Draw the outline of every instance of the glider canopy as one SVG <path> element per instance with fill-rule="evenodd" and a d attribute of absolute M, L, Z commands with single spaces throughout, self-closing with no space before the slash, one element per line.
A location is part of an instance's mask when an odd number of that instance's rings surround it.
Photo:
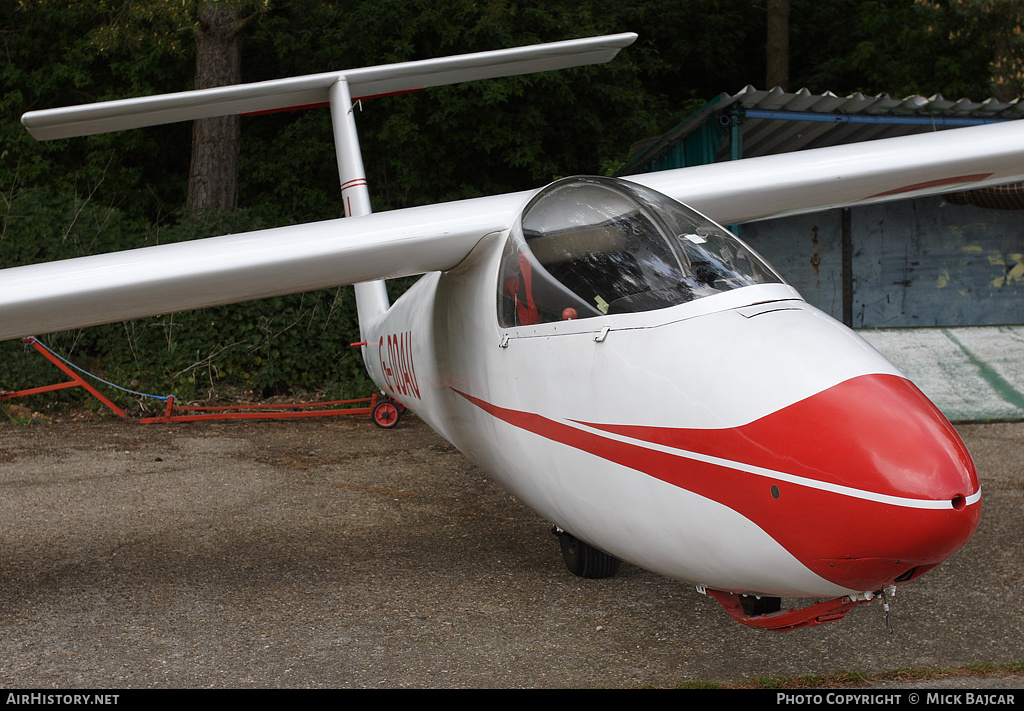
<path fill-rule="evenodd" d="M 499 322 L 505 327 L 663 308 L 751 284 L 783 283 L 782 279 L 744 243 L 703 216 L 672 199 L 646 187 L 609 178 L 575 177 L 557 181 L 538 193 L 527 205 L 511 230 L 502 261 L 499 283 Z"/>

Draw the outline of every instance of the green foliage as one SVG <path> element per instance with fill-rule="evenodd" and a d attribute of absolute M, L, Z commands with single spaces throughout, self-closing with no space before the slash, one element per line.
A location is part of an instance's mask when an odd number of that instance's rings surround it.
<path fill-rule="evenodd" d="M 806 86 L 816 92 L 831 90 L 839 94 L 858 91 L 869 95 L 887 93 L 895 97 L 941 93 L 950 98 L 966 96 L 979 100 L 987 97 L 987 47 L 982 44 L 960 43 L 950 40 L 950 19 L 940 17 L 923 3 L 903 0 L 837 0 L 827 3 L 817 3 L 810 0 L 795 0 L 793 10 L 801 20 L 793 26 L 791 39 L 794 86 Z M 821 42 L 820 37 L 827 37 L 829 41 Z"/>
<path fill-rule="evenodd" d="M 1024 0 L 915 0 L 928 17 L 930 33 L 956 49 L 958 54 L 970 52 L 976 62 L 986 64 L 989 92 L 998 99 L 1009 102 L 1019 97 L 1024 89 Z"/>
<path fill-rule="evenodd" d="M 363 154 L 375 209 L 380 210 L 532 188 L 565 174 L 600 172 L 608 155 L 623 159 L 632 141 L 658 132 L 661 124 L 651 112 L 635 67 L 625 52 L 610 65 L 481 82 L 361 102 L 358 121 Z M 584 2 L 557 8 L 541 2 L 389 0 L 352 3 L 342 12 L 334 4 L 306 1 L 283 6 L 263 19 L 246 46 L 257 57 L 244 63 L 255 79 L 419 59 L 619 31 L 624 29 L 614 16 L 596 10 L 600 4 Z M 242 200 L 270 192 L 280 199 L 319 218 L 336 216 L 336 169 L 330 153 L 330 118 L 324 113 L 289 114 L 249 121 L 244 126 Z M 295 29 L 305 24 L 306 35 Z"/>

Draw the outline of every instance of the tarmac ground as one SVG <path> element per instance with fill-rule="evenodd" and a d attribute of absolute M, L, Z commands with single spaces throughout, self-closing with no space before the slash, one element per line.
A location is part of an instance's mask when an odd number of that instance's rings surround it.
<path fill-rule="evenodd" d="M 977 463 L 984 491 L 982 525 L 967 546 L 939 568 L 900 589 L 892 607 L 893 633 L 888 633 L 881 605 L 863 605 L 840 622 L 784 633 L 750 630 L 732 621 L 715 600 L 689 586 L 626 564 L 615 578 L 583 581 L 566 571 L 547 523 L 522 506 L 413 416 L 385 432 L 361 417 L 144 425 L 119 419 L 0 427 L 0 685 L 6 688 L 425 688 L 670 687 L 685 682 L 740 683 L 758 676 L 953 668 L 1024 661 L 1024 618 L 1020 581 L 1024 552 L 1024 472 L 1020 457 L 1024 423 L 959 426 Z M 1018 674 L 905 682 L 903 687 L 1024 688 L 1024 675 Z"/>

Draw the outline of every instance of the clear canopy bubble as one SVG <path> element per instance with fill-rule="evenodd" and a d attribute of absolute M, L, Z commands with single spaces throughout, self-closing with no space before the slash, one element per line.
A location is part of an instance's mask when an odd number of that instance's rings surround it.
<path fill-rule="evenodd" d="M 535 196 L 511 231 L 502 260 L 499 282 L 499 321 L 506 327 L 666 308 L 747 285 L 784 282 L 768 265 L 738 238 L 684 205 L 653 190 L 621 180 L 597 177 L 572 177 L 553 183 Z"/>

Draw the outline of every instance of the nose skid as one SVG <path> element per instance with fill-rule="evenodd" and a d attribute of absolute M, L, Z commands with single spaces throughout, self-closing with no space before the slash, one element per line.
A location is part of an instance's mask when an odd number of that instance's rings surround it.
<path fill-rule="evenodd" d="M 789 631 L 800 628 L 814 626 L 843 619 L 851 609 L 872 600 L 872 595 L 864 596 L 857 599 L 846 597 L 815 603 L 802 608 L 792 609 L 766 614 L 752 614 L 745 611 L 741 601 L 741 596 L 735 593 L 709 589 L 705 592 L 716 599 L 733 618 L 746 626 L 773 631 Z"/>

